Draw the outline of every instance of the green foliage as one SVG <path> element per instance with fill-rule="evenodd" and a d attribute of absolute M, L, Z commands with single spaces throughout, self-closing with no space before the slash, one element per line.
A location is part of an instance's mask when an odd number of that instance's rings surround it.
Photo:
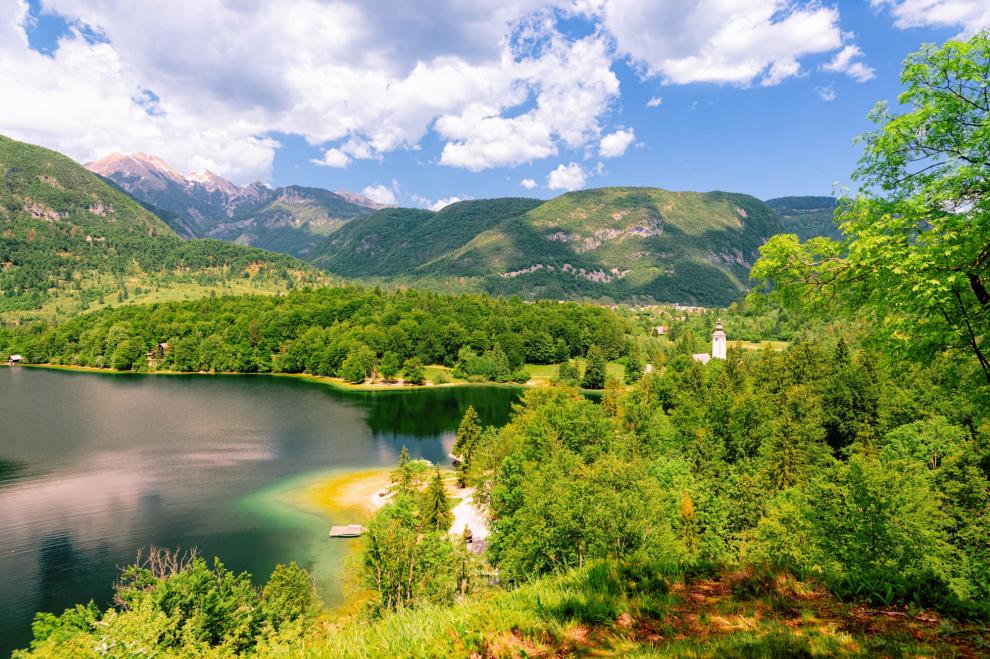
<path fill-rule="evenodd" d="M 427 530 L 442 533 L 448 531 L 453 520 L 443 480 L 438 468 L 434 477 L 430 481 L 424 493 L 424 500 L 420 507 L 423 527 Z"/>
<path fill-rule="evenodd" d="M 990 198 L 984 193 L 990 185 L 990 95 L 990 35 L 981 31 L 965 42 L 951 41 L 940 47 L 928 45 L 905 61 L 897 112 L 881 102 L 870 115 L 879 129 L 860 138 L 865 147 L 856 176 L 863 186 L 857 198 L 843 201 L 838 218 L 845 239 L 841 242 L 819 237 L 800 244 L 794 235 L 776 236 L 761 249 L 762 257 L 751 272 L 754 278 L 776 285 L 774 295 L 789 303 L 811 302 L 819 306 L 836 301 L 852 313 L 868 312 L 883 319 L 893 337 L 892 348 L 928 356 L 947 349 L 966 351 L 976 359 L 990 383 L 990 361 L 984 353 L 983 343 L 990 330 L 990 294 L 987 289 L 990 276 L 990 242 Z"/>
<path fill-rule="evenodd" d="M 598 345 L 594 345 L 589 348 L 587 355 L 587 361 L 582 382 L 583 387 L 589 389 L 604 389 L 606 378 L 607 360 L 603 350 Z"/>
<path fill-rule="evenodd" d="M 115 656 L 156 655 L 162 656 L 227 655 L 251 652 L 265 635 L 304 619 L 311 619 L 318 606 L 312 579 L 307 572 L 294 564 L 277 566 L 268 583 L 259 594 L 247 573 L 234 574 L 215 558 L 212 565 L 193 555 L 153 549 L 143 561 L 125 568 L 115 588 L 115 606 L 102 612 L 92 603 L 67 610 L 59 616 L 38 613 L 33 626 L 34 637 L 30 650 L 42 656 L 96 656 L 98 652 Z"/>
<path fill-rule="evenodd" d="M 387 351 L 379 361 L 378 366 L 379 375 L 387 381 L 391 381 L 394 376 L 397 375 L 400 369 L 400 360 L 398 355 L 393 351 Z"/>
<path fill-rule="evenodd" d="M 558 375 L 558 381 L 563 384 L 576 387 L 581 385 L 581 375 L 577 364 L 573 361 L 569 359 L 560 364 Z"/>
<path fill-rule="evenodd" d="M 847 463 L 810 480 L 800 495 L 787 499 L 773 507 L 760 531 L 767 554 L 805 573 L 818 574 L 839 595 L 868 597 L 885 603 L 908 600 L 932 604 L 940 597 L 951 595 L 956 576 L 945 534 L 946 519 L 920 465 L 897 461 L 889 463 L 856 455 Z"/>
<path fill-rule="evenodd" d="M 310 373 L 361 382 L 370 375 L 378 357 L 392 353 L 403 363 L 459 364 L 458 376 L 508 382 L 527 357 L 525 345 L 516 337 L 539 328 L 583 351 L 594 341 L 619 354 L 631 328 L 618 313 L 588 305 L 547 303 L 526 304 L 518 300 L 497 300 L 476 295 L 449 296 L 417 291 L 387 292 L 359 288 L 297 289 L 283 297 L 222 297 L 185 302 L 120 307 L 83 315 L 57 326 L 31 325 L 0 334 L 0 351 L 23 354 L 28 361 L 128 368 L 146 363 L 144 354 L 164 342 L 170 347 L 149 368 L 185 371 Z M 125 338 L 131 341 L 115 355 Z"/>
<path fill-rule="evenodd" d="M 312 576 L 305 570 L 292 561 L 287 565 L 278 564 L 262 591 L 260 602 L 261 614 L 277 629 L 290 622 L 303 618 L 311 618 L 318 613 L 320 606 Z"/>
<path fill-rule="evenodd" d="M 378 512 L 369 523 L 364 538 L 361 556 L 361 573 L 364 584 L 378 595 L 371 609 L 372 613 L 398 609 L 424 603 L 451 604 L 459 590 L 463 587 L 464 565 L 470 561 L 462 541 L 456 541 L 447 535 L 439 510 L 432 508 L 440 504 L 435 498 L 435 484 L 439 477 L 439 473 L 423 494 L 398 492 L 395 498 Z M 450 526 L 449 509 L 446 509 L 446 527 Z M 444 507 L 448 504 L 440 481 Z"/>
<path fill-rule="evenodd" d="M 424 367 L 422 361 L 419 357 L 411 357 L 404 362 L 403 367 L 404 381 L 409 384 L 420 385 L 425 381 L 425 376 Z"/>
<path fill-rule="evenodd" d="M 349 382 L 354 383 L 362 383 L 371 375 L 375 362 L 375 353 L 365 345 L 361 344 L 352 349 L 344 360 L 340 368 L 340 377 Z"/>

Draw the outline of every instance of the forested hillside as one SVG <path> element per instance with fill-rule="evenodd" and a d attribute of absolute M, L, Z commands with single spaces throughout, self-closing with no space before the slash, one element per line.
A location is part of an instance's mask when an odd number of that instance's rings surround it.
<path fill-rule="evenodd" d="M 815 237 L 829 237 L 837 240 L 842 238 L 841 232 L 835 222 L 835 213 L 838 206 L 838 200 L 833 197 L 813 196 L 792 196 L 766 200 L 766 203 L 780 214 L 783 233 L 794 233 L 803 241 Z"/>
<path fill-rule="evenodd" d="M 782 228 L 774 211 L 756 198 L 741 194 L 673 192 L 649 188 L 608 188 L 569 193 L 542 204 L 531 200 L 502 199 L 460 202 L 435 213 L 402 209 L 381 211 L 371 218 L 355 221 L 327 241 L 313 261 L 335 273 L 371 278 L 389 278 L 442 289 L 473 289 L 501 295 L 520 295 L 527 298 L 678 302 L 713 305 L 726 304 L 746 292 L 748 275 L 759 246 Z"/>
<path fill-rule="evenodd" d="M 294 258 L 216 241 L 183 241 L 155 215 L 87 170 L 60 154 L 0 136 L 0 272 L 0 314 L 8 319 L 66 315 L 109 303 L 160 298 L 172 290 L 188 296 L 208 295 L 212 289 L 273 291 L 304 283 L 328 282 L 327 278 Z"/>

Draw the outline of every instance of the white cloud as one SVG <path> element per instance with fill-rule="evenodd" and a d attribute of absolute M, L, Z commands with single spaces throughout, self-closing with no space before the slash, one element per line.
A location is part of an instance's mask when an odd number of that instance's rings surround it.
<path fill-rule="evenodd" d="M 826 71 L 846 74 L 859 82 L 865 82 L 875 78 L 875 70 L 867 65 L 862 60 L 863 54 L 859 47 L 855 45 L 848 45 L 840 51 L 827 63 L 822 66 L 822 69 Z"/>
<path fill-rule="evenodd" d="M 646 107 L 651 108 L 655 108 L 660 106 L 663 102 L 663 97 L 650 97 L 646 104 Z"/>
<path fill-rule="evenodd" d="M 823 101 L 828 102 L 834 101 L 838 97 L 833 87 L 830 85 L 823 87 L 815 87 L 815 91 Z"/>
<path fill-rule="evenodd" d="M 547 185 L 549 189 L 571 191 L 579 189 L 585 185 L 587 178 L 587 174 L 579 164 L 572 162 L 567 165 L 560 164 L 557 168 L 550 172 L 547 177 Z"/>
<path fill-rule="evenodd" d="M 318 166 L 337 168 L 345 168 L 350 162 L 350 157 L 338 148 L 330 148 L 325 151 L 322 159 L 311 159 L 310 162 Z"/>
<path fill-rule="evenodd" d="M 602 117 L 619 92 L 608 35 L 596 33 L 577 40 L 557 32 L 554 8 L 567 14 L 574 10 L 566 0 L 437 0 L 431 11 L 381 0 L 288 0 L 278 3 L 233 3 L 222 0 L 180 0 L 135 11 L 126 0 L 43 0 L 43 8 L 101 35 L 105 42 L 93 43 L 75 32 L 62 39 L 52 58 L 30 50 L 25 36 L 26 0 L 7 0 L 0 14 L 0 97 L 20 99 L 17 104 L 0 103 L 0 125 L 12 136 L 46 144 L 85 162 L 116 150 L 153 152 L 188 172 L 204 159 L 213 160 L 217 172 L 238 182 L 269 177 L 277 141 L 264 137 L 276 131 L 301 136 L 314 145 L 336 144 L 320 163 L 332 167 L 350 159 L 378 158 L 395 149 L 414 148 L 434 124 L 445 146 L 440 162 L 473 170 L 522 163 L 556 154 L 560 144 L 574 149 L 599 138 Z"/>
<path fill-rule="evenodd" d="M 903 29 L 930 26 L 953 27 L 962 27 L 961 36 L 969 36 L 983 29 L 990 27 L 990 4 L 985 0 L 870 0 L 872 8 L 887 8 L 894 18 L 894 26 Z"/>
<path fill-rule="evenodd" d="M 520 185 L 524 188 L 528 190 L 532 190 L 536 188 L 538 184 L 534 179 L 530 178 L 525 178 L 520 181 Z"/>
<path fill-rule="evenodd" d="M 827 52 L 840 48 L 842 40 L 838 9 L 813 3 L 798 5 L 787 0 L 698 0 L 689 4 L 678 0 L 659 0 L 652 2 L 637 0 L 603 0 L 604 25 L 615 37 L 618 51 L 640 66 L 644 75 L 660 77 L 667 83 L 715 82 L 746 86 L 758 79 L 764 84 L 775 84 L 800 72 L 799 59 L 807 55 Z"/>
<path fill-rule="evenodd" d="M 429 205 L 428 208 L 433 211 L 438 211 L 450 205 L 465 200 L 456 196 L 450 196 L 452 197 L 441 198 Z"/>
<path fill-rule="evenodd" d="M 415 3 L 396 3 L 389 0 L 283 0 L 278 3 L 178 0 L 167 3 L 143 3 L 139 12 L 126 0 L 42 0 L 42 9 L 65 16 L 74 27 L 50 57 L 30 50 L 25 33 L 27 0 L 0 0 L 0 98 L 18 100 L 0 104 L 0 128 L 13 137 L 43 144 L 85 162 L 118 150 L 155 152 L 184 172 L 205 166 L 238 183 L 269 178 L 277 141 L 268 136 L 285 132 L 324 148 L 321 166 L 344 166 L 353 159 L 379 158 L 398 149 L 415 149 L 430 129 L 441 139 L 440 163 L 475 171 L 530 162 L 571 150 L 594 148 L 609 129 L 606 116 L 619 97 L 619 82 L 611 67 L 616 57 L 627 57 L 646 75 L 658 76 L 668 83 L 709 82 L 774 84 L 800 72 L 800 57 L 841 48 L 837 9 L 811 3 L 796 7 L 788 0 L 699 0 L 687 9 L 680 0 L 436 0 L 428 13 Z M 597 28 L 580 38 L 560 32 L 558 18 L 577 14 L 591 17 Z M 95 32 L 102 36 L 97 43 L 83 35 Z"/>
<path fill-rule="evenodd" d="M 469 199 L 455 196 L 440 198 L 435 201 L 428 198 L 417 195 L 412 195 L 412 199 L 415 205 L 435 212 L 441 210 L 449 205 Z"/>
<path fill-rule="evenodd" d="M 619 81 L 610 68 L 611 56 L 606 38 L 596 34 L 570 43 L 548 25 L 534 27 L 532 35 L 541 43 L 538 57 L 528 57 L 511 63 L 509 70 L 516 82 L 503 88 L 505 96 L 488 102 L 473 102 L 460 113 L 441 116 L 435 124 L 436 132 L 448 141 L 441 154 L 440 163 L 476 171 L 493 167 L 517 165 L 558 154 L 558 141 L 571 148 L 581 147 L 600 133 L 600 119 L 619 92 Z M 533 109 L 511 117 L 501 116 L 504 111 L 518 106 L 531 98 L 526 89 L 534 89 Z"/>
<path fill-rule="evenodd" d="M 363 189 L 361 194 L 376 203 L 388 205 L 393 205 L 397 202 L 394 190 L 384 185 L 379 184 L 374 186 L 368 186 Z"/>
<path fill-rule="evenodd" d="M 635 140 L 635 134 L 633 129 L 621 129 L 607 135 L 602 138 L 599 145 L 599 152 L 602 157 L 608 158 L 619 157 L 623 155 L 627 149 Z"/>

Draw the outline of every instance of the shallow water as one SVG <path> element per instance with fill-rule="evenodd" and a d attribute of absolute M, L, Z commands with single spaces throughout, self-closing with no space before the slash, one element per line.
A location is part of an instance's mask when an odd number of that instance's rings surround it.
<path fill-rule="evenodd" d="M 249 571 L 262 583 L 277 562 L 294 561 L 315 570 L 323 599 L 332 604 L 340 600 L 339 579 L 345 544 L 327 539 L 327 518 L 283 505 L 281 494 L 314 474 L 394 465 L 404 444 L 413 456 L 445 463 L 458 421 L 469 404 L 473 404 L 486 424 L 504 424 L 519 390 L 498 387 L 444 388 L 387 392 L 346 392 L 300 379 L 266 376 L 164 376 L 117 375 L 22 368 L 0 368 L 0 655 L 30 640 L 30 622 L 35 610 L 56 611 L 91 598 L 106 605 L 118 567 L 132 561 L 139 546 L 197 547 L 205 556 L 219 555 L 230 569 Z"/>

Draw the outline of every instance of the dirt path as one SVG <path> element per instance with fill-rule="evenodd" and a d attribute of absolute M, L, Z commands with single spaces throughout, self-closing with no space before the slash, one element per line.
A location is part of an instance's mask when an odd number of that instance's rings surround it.
<path fill-rule="evenodd" d="M 481 553 L 487 545 L 487 538 L 489 534 L 488 521 L 485 512 L 474 501 L 474 488 L 466 488 L 453 490 L 453 496 L 461 498 L 460 502 L 451 510 L 454 518 L 449 534 L 454 535 L 462 535 L 466 526 L 471 531 L 473 540 L 469 546 L 474 553 Z"/>

